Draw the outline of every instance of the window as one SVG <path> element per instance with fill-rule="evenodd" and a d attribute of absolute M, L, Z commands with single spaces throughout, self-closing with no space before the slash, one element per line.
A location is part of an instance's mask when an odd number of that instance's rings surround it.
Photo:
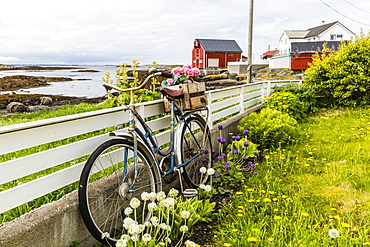
<path fill-rule="evenodd" d="M 330 37 L 331 42 L 332 41 L 336 40 L 336 35 L 335 34 L 331 34 Z"/>
<path fill-rule="evenodd" d="M 208 67 L 219 67 L 219 59 L 216 58 L 216 59 L 209 58 L 208 61 Z"/>
<path fill-rule="evenodd" d="M 343 35 L 341 34 L 337 34 L 337 39 L 343 40 L 341 39 L 343 39 Z"/>

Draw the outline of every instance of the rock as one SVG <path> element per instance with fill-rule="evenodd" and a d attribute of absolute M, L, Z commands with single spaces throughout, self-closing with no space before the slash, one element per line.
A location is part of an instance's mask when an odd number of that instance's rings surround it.
<path fill-rule="evenodd" d="M 236 79 L 237 75 L 236 73 L 232 73 L 228 74 L 228 79 Z"/>
<path fill-rule="evenodd" d="M 43 105 L 52 105 L 53 101 L 51 97 L 40 97 L 40 104 Z"/>
<path fill-rule="evenodd" d="M 7 105 L 7 111 L 12 113 L 16 112 L 20 113 L 24 112 L 28 112 L 29 111 L 28 107 L 21 103 L 17 102 L 12 102 Z"/>
<path fill-rule="evenodd" d="M 42 105 L 35 105 L 37 106 L 32 106 L 28 107 L 29 111 L 32 112 L 43 110 L 50 110 L 54 109 L 50 106 Z"/>

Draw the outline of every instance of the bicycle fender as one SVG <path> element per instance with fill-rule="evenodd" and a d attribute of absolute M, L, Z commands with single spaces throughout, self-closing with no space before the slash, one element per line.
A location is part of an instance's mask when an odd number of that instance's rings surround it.
<path fill-rule="evenodd" d="M 152 152 L 144 143 L 140 138 L 137 138 L 137 144 L 140 149 L 144 151 L 147 156 L 151 158 L 153 162 L 157 163 L 155 158 Z M 111 137 L 116 137 L 125 139 L 129 141 L 134 142 L 134 138 L 130 133 L 118 131 L 113 131 L 115 132 L 110 132 L 109 135 Z M 161 177 L 157 164 L 153 164 L 153 170 L 158 179 L 159 178 Z M 162 189 L 162 181 L 158 181 L 159 185 L 158 183 L 159 191 L 163 190 Z"/>

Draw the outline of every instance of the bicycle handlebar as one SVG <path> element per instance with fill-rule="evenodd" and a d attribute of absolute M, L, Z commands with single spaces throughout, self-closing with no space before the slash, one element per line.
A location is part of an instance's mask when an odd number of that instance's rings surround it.
<path fill-rule="evenodd" d="M 168 78 L 172 78 L 172 73 L 164 72 L 158 72 L 150 75 L 145 79 L 143 83 L 136 87 L 128 88 L 125 89 L 114 86 L 108 83 L 104 83 L 103 86 L 108 91 L 109 89 L 113 89 L 118 91 L 121 92 L 127 92 L 139 90 L 143 88 L 148 82 L 150 79 L 156 76 L 162 76 Z"/>

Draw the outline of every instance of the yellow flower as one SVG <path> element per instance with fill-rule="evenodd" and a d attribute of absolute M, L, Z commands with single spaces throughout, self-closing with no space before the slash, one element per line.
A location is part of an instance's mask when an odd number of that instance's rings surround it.
<path fill-rule="evenodd" d="M 284 199 L 288 197 L 286 195 L 282 195 L 283 200 Z"/>
<path fill-rule="evenodd" d="M 279 216 L 274 216 L 275 221 L 276 220 L 279 220 L 283 218 Z"/>
<path fill-rule="evenodd" d="M 224 243 L 223 246 L 228 247 L 232 246 L 232 245 L 228 243 Z"/>
<path fill-rule="evenodd" d="M 261 194 L 262 192 L 263 194 L 267 192 L 265 190 L 261 190 Z"/>
<path fill-rule="evenodd" d="M 275 202 L 279 200 L 276 198 L 271 199 Z"/>
<path fill-rule="evenodd" d="M 238 217 L 242 217 L 244 215 L 240 213 L 237 214 Z"/>
<path fill-rule="evenodd" d="M 335 217 L 334 215 L 334 219 L 340 220 L 341 219 L 339 215 L 336 215 Z"/>
<path fill-rule="evenodd" d="M 330 208 L 331 211 L 337 211 L 337 209 L 335 208 Z"/>
<path fill-rule="evenodd" d="M 350 224 L 346 223 L 341 223 L 341 226 L 346 228 L 350 228 Z"/>
<path fill-rule="evenodd" d="M 302 216 L 306 217 L 310 215 L 309 214 L 305 212 L 304 213 L 303 211 Z"/>
<path fill-rule="evenodd" d="M 269 191 L 269 194 L 273 195 L 273 194 L 277 193 L 273 191 Z"/>
<path fill-rule="evenodd" d="M 247 201 L 249 202 L 254 202 L 255 200 L 254 199 L 250 199 L 250 200 Z"/>
<path fill-rule="evenodd" d="M 366 242 L 362 245 L 370 245 L 370 242 Z"/>
<path fill-rule="evenodd" d="M 271 156 L 267 155 L 266 154 L 265 159 L 269 159 L 270 157 Z"/>
<path fill-rule="evenodd" d="M 249 237 L 247 240 L 250 242 L 257 242 L 258 241 L 257 238 L 253 237 Z"/>
<path fill-rule="evenodd" d="M 232 229 L 233 232 L 237 232 L 239 230 L 237 229 Z"/>
<path fill-rule="evenodd" d="M 262 200 L 267 203 L 272 201 L 270 200 L 272 199 L 266 198 Z"/>
<path fill-rule="evenodd" d="M 246 190 L 249 192 L 253 192 L 255 190 L 251 188 Z"/>
<path fill-rule="evenodd" d="M 242 192 L 236 192 L 236 195 L 242 195 L 244 193 Z"/>
<path fill-rule="evenodd" d="M 268 238 L 268 240 L 267 238 L 268 242 L 273 242 L 273 238 Z"/>
<path fill-rule="evenodd" d="M 238 206 L 238 208 L 243 209 L 245 207 L 241 206 Z"/>

